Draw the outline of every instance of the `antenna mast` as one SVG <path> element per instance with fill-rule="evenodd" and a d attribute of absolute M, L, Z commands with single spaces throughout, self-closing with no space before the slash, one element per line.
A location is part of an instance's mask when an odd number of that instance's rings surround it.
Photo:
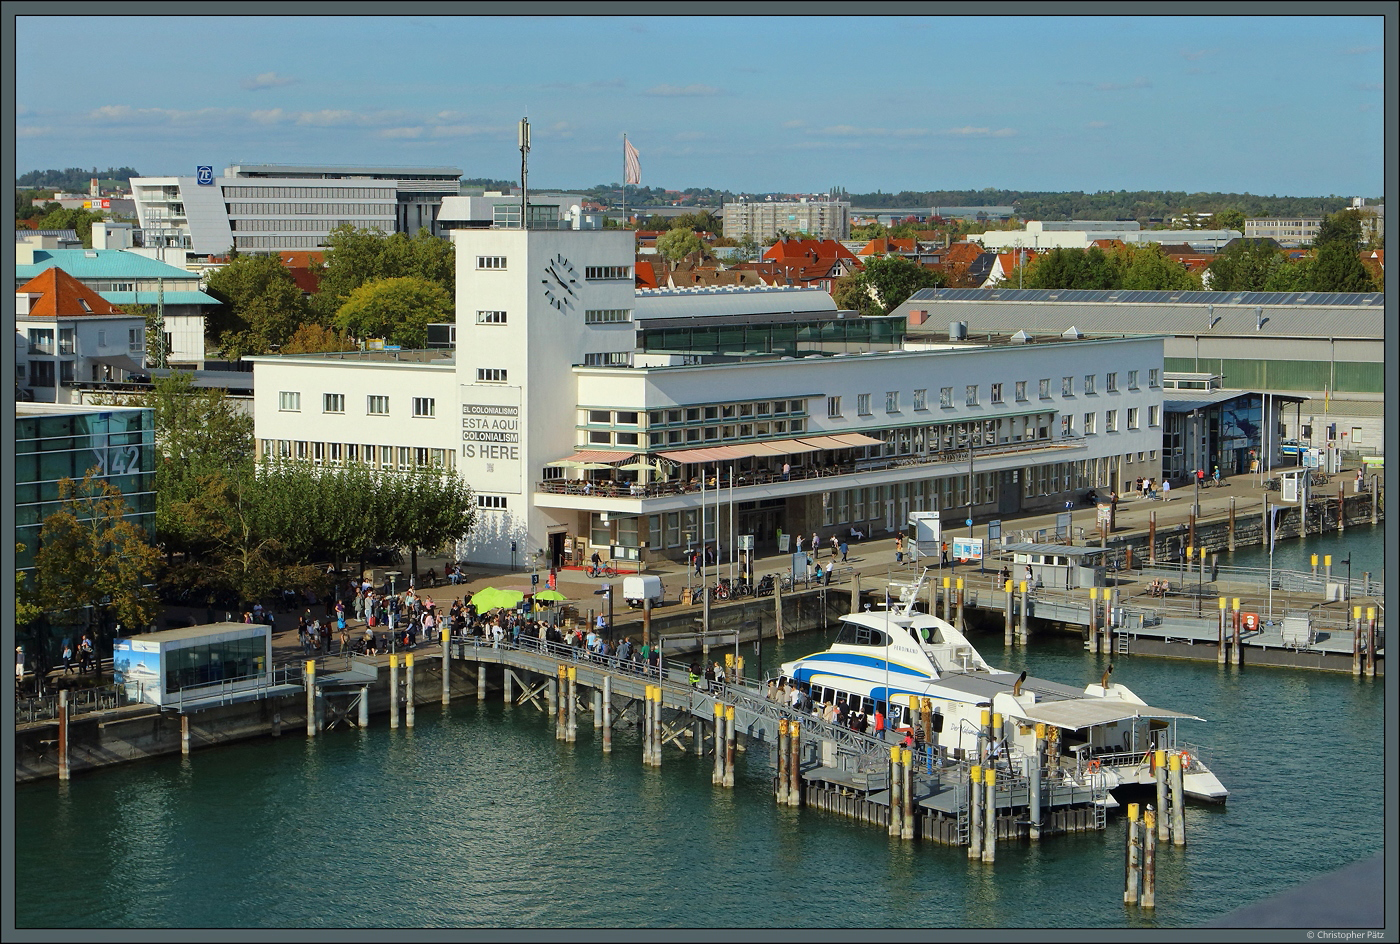
<path fill-rule="evenodd" d="M 519 146 L 521 154 L 521 178 L 522 188 L 521 211 L 521 229 L 528 229 L 528 185 L 527 160 L 530 147 L 530 135 L 528 118 L 522 118 L 519 124 Z"/>

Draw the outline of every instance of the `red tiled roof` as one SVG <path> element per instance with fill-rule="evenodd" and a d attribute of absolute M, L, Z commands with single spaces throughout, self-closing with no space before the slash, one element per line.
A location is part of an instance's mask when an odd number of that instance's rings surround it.
<path fill-rule="evenodd" d="M 635 263 L 634 272 L 636 288 L 659 288 L 658 279 L 652 261 L 638 258 Z"/>
<path fill-rule="evenodd" d="M 42 317 L 78 317 L 92 315 L 120 315 L 125 313 L 56 265 L 45 270 L 27 282 L 16 291 L 23 293 L 38 293 L 41 297 L 31 302 L 30 315 Z"/>
<path fill-rule="evenodd" d="M 804 258 L 808 260 L 825 258 L 830 259 L 844 258 L 855 260 L 855 255 L 837 240 L 793 239 L 789 238 L 777 242 L 764 253 L 763 258 L 784 261 L 796 261 Z"/>

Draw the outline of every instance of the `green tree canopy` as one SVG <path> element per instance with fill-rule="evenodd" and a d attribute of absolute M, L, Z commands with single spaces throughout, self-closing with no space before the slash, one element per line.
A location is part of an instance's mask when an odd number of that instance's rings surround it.
<path fill-rule="evenodd" d="M 1310 290 L 1316 292 L 1374 292 L 1377 288 L 1361 259 L 1359 249 L 1346 238 L 1336 238 L 1317 249 L 1308 278 Z"/>
<path fill-rule="evenodd" d="M 1242 210 L 1235 208 L 1231 208 L 1218 211 L 1213 215 L 1209 223 L 1209 228 L 1216 229 L 1229 229 L 1244 233 L 1246 216 Z"/>
<path fill-rule="evenodd" d="M 405 348 L 423 348 L 426 344 L 426 328 L 428 324 L 455 321 L 454 304 L 451 295 L 439 284 L 417 277 L 386 278 L 367 283 L 354 290 L 335 315 L 335 326 L 362 340 L 379 336 Z"/>
<path fill-rule="evenodd" d="M 132 629 L 141 629 L 153 623 L 160 607 L 153 588 L 160 562 L 159 553 L 151 546 L 143 529 L 125 517 L 129 510 L 119 488 L 97 476 L 92 470 L 80 481 L 65 477 L 58 480 L 60 508 L 44 519 L 35 560 L 35 604 L 49 612 L 86 607 L 107 607 L 115 620 Z"/>
<path fill-rule="evenodd" d="M 1167 256 L 1160 243 L 1146 243 L 1126 246 L 1113 254 L 1113 262 L 1118 271 L 1118 284 L 1113 287 L 1128 290 L 1152 290 L 1159 291 L 1182 290 L 1197 290 L 1201 287 L 1199 279 L 1191 274 L 1182 264 Z"/>
<path fill-rule="evenodd" d="M 1086 250 L 1057 248 L 1037 258 L 1032 267 L 1028 267 L 1026 275 L 1026 287 L 1041 289 L 1090 289 L 1103 290 L 1115 288 L 1121 276 L 1110 257 L 1099 247 L 1091 247 Z"/>
<path fill-rule="evenodd" d="M 1312 243 L 1314 249 L 1319 250 L 1325 246 L 1336 243 L 1355 251 L 1361 249 L 1362 239 L 1361 217 L 1356 211 L 1348 209 L 1340 211 L 1325 217 Z"/>
<path fill-rule="evenodd" d="M 1213 291 L 1232 292 L 1267 291 L 1265 287 L 1275 277 L 1277 272 L 1288 265 L 1287 257 L 1271 241 L 1241 239 L 1234 242 L 1216 256 L 1207 268 L 1209 289 Z"/>
<path fill-rule="evenodd" d="M 86 249 L 92 247 L 91 228 L 93 223 L 105 219 L 101 212 L 94 212 L 81 208 L 65 208 L 55 205 L 54 209 L 50 210 L 38 219 L 37 228 L 43 230 L 54 230 L 73 229 Z"/>
<path fill-rule="evenodd" d="M 301 326 L 281 348 L 279 353 L 288 354 L 304 354 L 345 351 L 358 349 L 356 345 L 345 332 L 314 323 L 310 323 Z"/>
<path fill-rule="evenodd" d="M 360 229 L 347 224 L 336 228 L 327 237 L 324 267 L 320 274 L 319 290 L 312 303 L 324 323 L 329 323 L 355 290 L 369 282 L 392 278 L 415 277 L 439 284 L 451 298 L 455 293 L 455 254 L 451 242 L 433 236 L 424 228 L 412 237 L 399 232 L 388 236 L 376 229 Z"/>
<path fill-rule="evenodd" d="M 896 256 L 867 260 L 863 269 L 838 279 L 832 293 L 838 307 L 858 311 L 865 315 L 878 315 L 887 314 L 910 297 L 916 291 L 945 284 L 945 279 L 942 273 L 927 269 L 908 259 Z"/>
<path fill-rule="evenodd" d="M 680 228 L 690 229 L 695 232 L 705 232 L 718 236 L 722 236 L 722 218 L 710 211 L 706 210 L 692 213 L 683 214 L 674 218 L 670 221 L 670 229 L 674 230 Z"/>
<path fill-rule="evenodd" d="M 706 248 L 704 243 L 693 230 L 685 227 L 679 227 L 671 229 L 659 237 L 656 242 L 657 251 L 672 263 L 676 262 L 693 252 L 703 252 Z"/>
<path fill-rule="evenodd" d="M 207 278 L 207 289 L 223 303 L 206 321 L 206 335 L 222 348 L 227 360 L 244 355 L 266 353 L 285 343 L 309 317 L 309 310 L 302 293 L 279 255 L 239 255 Z"/>

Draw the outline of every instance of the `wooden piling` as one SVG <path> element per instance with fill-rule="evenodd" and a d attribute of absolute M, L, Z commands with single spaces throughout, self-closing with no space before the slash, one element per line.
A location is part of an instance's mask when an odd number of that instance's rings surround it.
<path fill-rule="evenodd" d="M 773 588 L 774 606 L 775 630 L 777 638 L 781 640 L 785 638 L 785 633 L 783 615 L 783 602 L 781 584 L 781 580 L 775 576 Z"/>
<path fill-rule="evenodd" d="M 1130 904 L 1138 902 L 1139 894 L 1138 829 L 1138 814 L 1139 808 L 1137 803 L 1129 803 L 1126 822 L 1125 881 L 1124 902 Z"/>
<path fill-rule="evenodd" d="M 996 772 L 994 767 L 987 767 L 984 772 L 984 778 L 986 793 L 984 820 L 986 831 L 982 852 L 982 862 L 987 863 L 995 862 L 995 855 L 997 838 L 996 785 Z"/>
<path fill-rule="evenodd" d="M 1171 825 L 1172 843 L 1178 847 L 1186 844 L 1184 819 L 1185 797 L 1183 782 L 1183 760 L 1181 752 L 1173 752 L 1169 755 L 1170 797 L 1172 821 Z"/>
<path fill-rule="evenodd" d="M 307 660 L 305 667 L 306 715 L 307 737 L 313 737 L 317 736 L 316 699 L 316 686 L 315 682 L 316 670 L 315 660 Z M 391 682 L 397 679 L 395 660 L 391 659 Z"/>
<path fill-rule="evenodd" d="M 1378 610 L 1373 607 L 1367 607 L 1368 622 L 1367 637 L 1367 644 L 1365 656 L 1365 676 L 1372 678 L 1376 677 L 1377 671 L 1376 657 L 1377 631 L 1376 620 Z"/>
<path fill-rule="evenodd" d="M 414 727 L 415 721 L 416 703 L 414 686 L 415 682 L 414 653 L 405 653 L 404 659 L 405 679 L 405 726 L 410 729 Z"/>
<path fill-rule="evenodd" d="M 71 776 L 71 771 L 69 747 L 69 693 L 67 689 L 60 689 L 58 697 L 58 775 L 60 781 L 68 781 Z"/>
<path fill-rule="evenodd" d="M 602 751 L 609 754 L 612 749 L 612 678 L 610 674 L 604 676 L 602 693 L 603 707 L 602 738 Z"/>
<path fill-rule="evenodd" d="M 1167 814 L 1168 808 L 1168 797 L 1166 751 L 1162 749 L 1152 751 L 1156 796 L 1156 808 L 1161 814 L 1157 819 L 1157 837 L 1165 842 L 1170 839 L 1170 826 Z"/>
<path fill-rule="evenodd" d="M 1155 907 L 1155 857 L 1158 835 L 1154 828 L 1154 822 L 1157 818 L 1156 813 L 1149 807 L 1144 817 L 1142 883 L 1140 903 L 1143 908 L 1150 909 Z"/>
<path fill-rule="evenodd" d="M 1231 496 L 1229 501 L 1228 518 L 1228 525 L 1227 548 L 1232 553 L 1236 548 L 1236 521 L 1235 516 L 1236 512 L 1235 497 Z"/>
<path fill-rule="evenodd" d="M 722 785 L 724 781 L 725 733 L 725 720 L 724 705 L 716 700 L 712 706 L 715 749 L 712 776 L 712 785 Z"/>
<path fill-rule="evenodd" d="M 983 836 L 982 819 L 982 810 L 983 794 L 982 781 L 983 767 L 975 764 L 969 768 L 969 839 L 968 858 L 981 861 Z"/>
<path fill-rule="evenodd" d="M 735 786 L 735 777 L 734 764 L 736 743 L 735 710 L 733 705 L 726 705 L 725 710 L 725 766 L 723 780 L 723 786 L 730 788 Z"/>
<path fill-rule="evenodd" d="M 1148 563 L 1155 566 L 1156 560 L 1156 512 L 1154 510 L 1149 512 L 1149 519 L 1148 538 L 1149 542 L 1148 551 Z"/>
<path fill-rule="evenodd" d="M 445 706 L 450 704 L 451 696 L 450 689 L 451 667 L 451 642 L 450 627 L 445 626 L 441 629 L 440 638 L 442 648 L 441 661 L 442 684 L 441 689 L 441 704 Z"/>
<path fill-rule="evenodd" d="M 780 719 L 778 730 L 778 743 L 776 801 L 778 805 L 788 805 L 788 778 L 789 724 L 786 719 Z"/>
<path fill-rule="evenodd" d="M 1362 651 L 1361 647 L 1362 627 L 1358 624 L 1353 627 L 1353 646 L 1351 670 L 1351 674 L 1355 677 L 1360 677 L 1363 673 Z"/>
<path fill-rule="evenodd" d="M 1343 483 L 1339 482 L 1338 486 L 1337 501 L 1337 525 L 1336 529 L 1339 533 L 1345 531 L 1345 487 Z"/>
<path fill-rule="evenodd" d="M 180 717 L 181 727 L 181 752 L 182 756 L 188 756 L 190 752 L 190 720 L 188 715 L 182 713 Z M 66 691 L 62 691 L 60 695 L 67 695 Z"/>
<path fill-rule="evenodd" d="M 649 646 L 651 639 L 651 627 L 653 603 L 651 597 L 645 597 L 643 602 L 642 625 L 643 645 Z"/>
<path fill-rule="evenodd" d="M 1226 664 L 1227 658 L 1227 635 L 1228 617 L 1226 607 L 1226 598 L 1220 596 L 1219 601 L 1218 630 L 1218 641 L 1217 662 L 1220 666 Z"/>
<path fill-rule="evenodd" d="M 861 576 L 859 572 L 853 570 L 850 597 L 850 605 L 852 613 L 857 613 L 861 611 Z"/>

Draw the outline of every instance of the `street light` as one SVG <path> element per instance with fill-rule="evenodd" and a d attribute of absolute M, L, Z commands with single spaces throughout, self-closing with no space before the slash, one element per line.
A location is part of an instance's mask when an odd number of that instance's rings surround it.
<path fill-rule="evenodd" d="M 1192 411 L 1192 465 L 1197 467 L 1191 469 L 1191 474 L 1194 484 L 1194 501 L 1193 516 L 1199 520 L 1200 515 L 1199 502 L 1200 484 L 1201 476 L 1197 475 L 1200 459 L 1200 443 L 1197 433 L 1197 426 L 1199 411 Z"/>

